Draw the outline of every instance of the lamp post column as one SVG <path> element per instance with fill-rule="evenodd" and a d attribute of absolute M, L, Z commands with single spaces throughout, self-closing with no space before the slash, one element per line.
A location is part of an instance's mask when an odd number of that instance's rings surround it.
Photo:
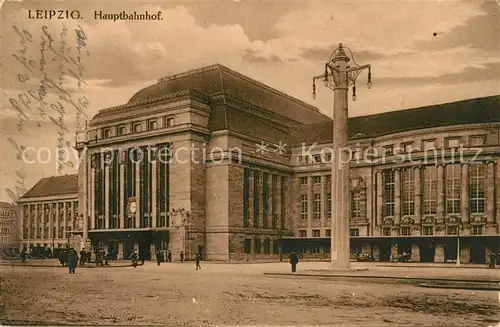
<path fill-rule="evenodd" d="M 350 268 L 350 249 L 349 226 L 350 209 L 349 196 L 349 171 L 350 153 L 347 149 L 348 143 L 348 87 L 353 84 L 353 100 L 356 100 L 356 78 L 362 70 L 369 69 L 368 80 L 368 87 L 371 86 L 371 69 L 370 65 L 361 66 L 357 65 L 349 49 L 340 44 L 333 52 L 325 66 L 325 74 L 313 77 L 313 96 L 315 96 L 315 81 L 322 79 L 327 87 L 333 89 L 334 95 L 333 118 L 333 155 L 331 177 L 332 175 L 332 186 L 331 190 L 332 202 L 331 254 L 331 263 L 334 268 L 346 269 Z"/>

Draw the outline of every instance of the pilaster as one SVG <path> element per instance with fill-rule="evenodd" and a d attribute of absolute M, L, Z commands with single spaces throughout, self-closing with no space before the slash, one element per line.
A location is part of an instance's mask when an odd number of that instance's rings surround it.
<path fill-rule="evenodd" d="M 383 175 L 381 170 L 380 170 L 376 172 L 376 190 L 377 188 L 376 194 L 377 192 L 376 196 L 377 202 L 376 200 L 377 206 L 377 226 L 381 226 L 382 225 L 383 213 Z"/>
<path fill-rule="evenodd" d="M 309 176 L 307 178 L 307 227 L 308 229 L 312 228 L 313 224 L 311 223 L 313 222 L 314 210 L 313 188 L 312 178 L 313 177 Z"/>
<path fill-rule="evenodd" d="M 325 227 L 325 221 L 327 213 L 327 208 L 328 200 L 326 197 L 327 194 L 326 189 L 326 176 L 322 174 L 321 179 L 321 188 L 320 192 L 321 196 L 321 227 Z"/>
<path fill-rule="evenodd" d="M 141 211 L 140 200 L 141 202 L 140 195 L 140 190 L 141 192 L 140 183 L 140 159 L 139 161 L 135 163 L 135 167 L 136 171 L 135 176 L 136 181 L 135 190 L 136 194 L 135 199 L 136 203 L 135 222 L 135 228 L 140 228 L 141 226 L 140 221 L 141 223 L 141 215 L 143 214 Z"/>
<path fill-rule="evenodd" d="M 500 222 L 500 160 L 497 160 L 496 163 L 496 171 L 495 182 L 496 192 L 495 190 L 496 196 L 496 214 L 495 221 L 498 225 Z"/>
<path fill-rule="evenodd" d="M 125 217 L 124 217 L 126 209 L 126 204 L 124 195 L 125 193 L 125 177 L 124 164 L 123 160 L 122 160 L 119 165 L 120 190 L 119 191 L 120 202 L 119 215 L 119 228 L 124 229 L 125 226 L 124 221 Z M 120 243 L 122 246 L 123 248 L 123 244 Z"/>
<path fill-rule="evenodd" d="M 494 163 L 490 160 L 487 165 L 486 188 L 486 203 L 487 223 L 492 225 L 494 221 L 495 195 L 494 182 L 495 180 Z"/>
<path fill-rule="evenodd" d="M 109 164 L 106 163 L 104 168 L 105 180 L 104 193 L 105 191 L 105 199 L 104 203 L 105 207 L 105 213 L 104 217 L 105 221 L 105 225 L 104 227 L 105 229 L 109 229 L 110 212 L 110 169 Z M 107 162 L 109 162 L 108 159 Z"/>
<path fill-rule="evenodd" d="M 156 200 L 157 191 L 156 187 L 157 185 L 157 161 L 153 160 L 151 164 L 151 181 L 152 185 L 151 204 L 151 210 L 150 214 L 152 218 L 151 226 L 152 228 L 156 228 L 157 224 L 157 203 L 156 205 L 157 199 Z M 155 252 L 151 252 L 152 257 L 153 256 Z M 154 246 L 154 244 L 151 245 Z"/>

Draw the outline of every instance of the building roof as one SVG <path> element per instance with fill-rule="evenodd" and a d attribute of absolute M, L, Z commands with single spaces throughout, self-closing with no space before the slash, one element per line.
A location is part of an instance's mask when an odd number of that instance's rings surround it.
<path fill-rule="evenodd" d="M 188 90 L 194 90 L 210 97 L 219 95 L 223 95 L 242 100 L 254 106 L 266 109 L 274 113 L 290 119 L 298 123 L 310 124 L 328 120 L 328 117 L 320 112 L 317 108 L 266 85 L 219 64 L 218 64 L 159 79 L 157 83 L 147 87 L 137 92 L 130 100 L 127 105 L 140 104 L 156 99 L 160 99 L 166 95 L 173 94 Z M 106 108 L 98 113 L 96 117 L 106 113 Z"/>
<path fill-rule="evenodd" d="M 467 124 L 496 122 L 500 122 L 500 95 L 470 99 L 454 102 L 416 108 L 358 117 L 353 117 L 348 119 L 348 130 L 350 139 L 356 139 L 371 138 L 401 132 L 437 127 Z M 308 143 L 329 143 L 333 142 L 333 120 L 320 123 L 292 127 L 290 145 L 299 145 L 303 142 Z"/>
<path fill-rule="evenodd" d="M 24 199 L 26 198 L 43 197 L 60 195 L 73 194 L 78 194 L 78 174 L 73 174 L 71 175 L 55 176 L 51 177 L 43 178 L 37 183 L 27 192 L 20 198 Z"/>

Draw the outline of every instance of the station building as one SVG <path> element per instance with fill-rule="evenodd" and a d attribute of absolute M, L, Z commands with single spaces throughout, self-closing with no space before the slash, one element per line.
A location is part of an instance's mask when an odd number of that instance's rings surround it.
<path fill-rule="evenodd" d="M 8 256 L 17 250 L 18 246 L 19 236 L 18 230 L 19 226 L 18 221 L 18 208 L 14 204 L 5 202 L 0 202 L 0 256 Z"/>
<path fill-rule="evenodd" d="M 205 260 L 239 260 L 278 259 L 280 254 L 295 250 L 305 257 L 327 258 L 330 251 L 331 201 L 330 166 L 336 155 L 331 152 L 333 121 L 314 107 L 221 65 L 214 65 L 159 79 L 157 83 L 138 91 L 126 104 L 101 110 L 94 116 L 84 134 L 79 136 L 76 146 L 81 156 L 77 183 L 78 203 L 82 237 L 92 248 L 103 247 L 117 258 L 126 258 L 136 247 L 145 257 L 159 250 L 170 249 L 176 258 L 182 251 L 189 260 L 200 249 Z M 456 260 L 457 242 L 462 262 L 484 262 L 489 252 L 500 244 L 498 221 L 500 216 L 500 95 L 349 119 L 349 145 L 352 153 L 351 168 L 351 253 L 365 252 L 382 261 L 403 252 L 411 254 L 412 260 L 441 262 Z"/>

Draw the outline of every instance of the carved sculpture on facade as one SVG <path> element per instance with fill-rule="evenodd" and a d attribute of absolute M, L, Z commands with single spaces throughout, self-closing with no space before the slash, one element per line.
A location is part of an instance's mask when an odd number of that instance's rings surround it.
<path fill-rule="evenodd" d="M 401 225 L 412 225 L 414 224 L 414 220 L 412 218 L 408 217 L 404 217 L 402 220 Z"/>
<path fill-rule="evenodd" d="M 485 224 L 487 220 L 486 221 L 486 217 L 482 216 L 472 216 L 471 219 L 471 224 L 475 224 L 477 225 L 481 224 Z"/>
<path fill-rule="evenodd" d="M 385 218 L 384 217 L 383 224 L 384 225 L 394 225 L 394 219 L 389 217 Z"/>
<path fill-rule="evenodd" d="M 456 225 L 461 223 L 461 218 L 456 216 L 449 216 L 446 220 L 446 224 L 449 225 Z"/>
<path fill-rule="evenodd" d="M 433 217 L 425 217 L 422 223 L 422 225 L 435 225 L 436 223 L 436 219 Z"/>

